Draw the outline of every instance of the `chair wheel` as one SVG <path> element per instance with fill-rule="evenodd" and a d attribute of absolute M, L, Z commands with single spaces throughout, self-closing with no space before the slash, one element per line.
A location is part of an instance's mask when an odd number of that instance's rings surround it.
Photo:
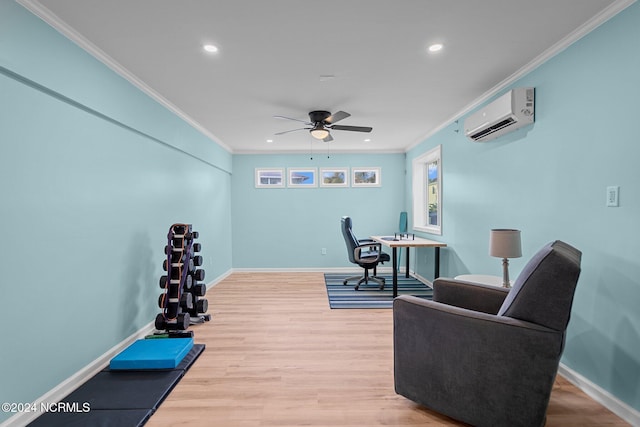
<path fill-rule="evenodd" d="M 356 291 L 359 290 L 359 284 L 354 287 L 354 288 Z"/>
<path fill-rule="evenodd" d="M 380 284 L 379 290 L 384 290 L 385 285 L 383 283 L 381 286 Z"/>
<path fill-rule="evenodd" d="M 344 280 L 343 283 L 343 285 L 347 285 L 347 280 Z"/>

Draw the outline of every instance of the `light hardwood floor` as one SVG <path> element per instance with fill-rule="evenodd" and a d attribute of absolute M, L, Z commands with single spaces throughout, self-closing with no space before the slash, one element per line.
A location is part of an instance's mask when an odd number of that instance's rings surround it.
<path fill-rule="evenodd" d="M 206 344 L 206 349 L 148 422 L 147 426 L 219 426 L 223 427 L 262 426 L 455 426 L 465 425 L 421 407 L 395 393 L 393 387 L 392 310 L 388 309 L 329 309 L 322 273 L 234 273 L 208 291 L 209 311 L 213 316 L 211 322 L 193 327 L 196 342 Z M 592 400 L 566 380 L 558 378 L 552 394 L 547 417 L 547 426 L 628 426 L 625 422 Z"/>

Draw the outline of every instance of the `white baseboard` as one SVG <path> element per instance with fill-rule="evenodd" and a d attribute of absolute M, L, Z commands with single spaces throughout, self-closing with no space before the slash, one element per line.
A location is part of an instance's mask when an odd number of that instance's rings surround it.
<path fill-rule="evenodd" d="M 335 273 L 343 273 L 347 274 L 353 272 L 359 272 L 364 271 L 356 266 L 352 266 L 350 267 L 319 267 L 297 268 L 234 268 L 229 272 L 254 272 L 271 273 L 304 272 Z M 381 266 L 377 268 L 378 273 L 391 274 L 392 272 L 392 267 Z"/>
<path fill-rule="evenodd" d="M 595 401 L 599 403 L 618 416 L 635 427 L 640 427 L 640 412 L 617 398 L 610 393 L 561 363 L 557 372 L 581 390 Z"/>
<path fill-rule="evenodd" d="M 108 365 L 110 360 L 138 339 L 142 338 L 154 330 L 154 322 L 151 322 L 121 342 L 117 344 L 102 355 L 80 370 L 37 399 L 32 403 L 39 408 L 42 403 L 53 403 L 58 402 L 94 376 Z M 18 427 L 27 425 L 42 414 L 38 412 L 20 412 L 0 424 L 0 427 Z"/>

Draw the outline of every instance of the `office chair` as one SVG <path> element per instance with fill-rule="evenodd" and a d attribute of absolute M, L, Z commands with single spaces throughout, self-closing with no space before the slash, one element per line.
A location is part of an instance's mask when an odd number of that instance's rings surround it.
<path fill-rule="evenodd" d="M 377 283 L 380 290 L 384 289 L 385 283 L 385 279 L 376 275 L 376 268 L 378 264 L 390 260 L 390 256 L 381 250 L 381 244 L 369 239 L 363 240 L 358 240 L 352 230 L 352 222 L 350 217 L 346 216 L 341 218 L 341 229 L 345 241 L 350 262 L 358 265 L 364 269 L 364 274 L 360 276 L 356 276 L 347 278 L 343 281 L 343 285 L 347 285 L 350 280 L 358 280 L 354 290 L 358 290 L 362 283 L 368 284 L 369 280 Z M 369 269 L 374 269 L 373 275 L 369 275 Z"/>

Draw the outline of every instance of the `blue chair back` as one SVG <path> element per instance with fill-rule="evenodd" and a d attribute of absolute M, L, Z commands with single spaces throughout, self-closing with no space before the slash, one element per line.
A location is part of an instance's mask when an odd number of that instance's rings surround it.
<path fill-rule="evenodd" d="M 341 229 L 346 245 L 349 259 L 351 263 L 357 264 L 355 257 L 355 250 L 358 245 L 358 241 L 355 236 L 352 230 L 352 222 L 350 217 L 346 216 L 341 218 Z"/>

